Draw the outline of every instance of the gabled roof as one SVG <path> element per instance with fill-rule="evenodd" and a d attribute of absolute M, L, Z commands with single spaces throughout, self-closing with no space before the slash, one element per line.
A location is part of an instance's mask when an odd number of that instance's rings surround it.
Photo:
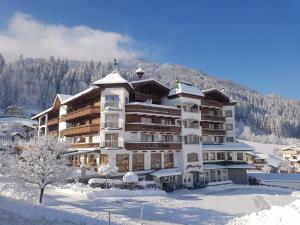
<path fill-rule="evenodd" d="M 132 86 L 136 89 L 134 90 L 141 89 L 145 86 L 143 85 L 147 85 L 148 88 L 153 88 L 154 91 L 157 91 L 157 94 L 162 93 L 160 94 L 164 95 L 164 96 L 168 94 L 170 90 L 167 86 L 164 85 L 160 82 L 154 79 L 143 79 L 145 80 L 141 80 L 133 81 L 131 82 Z"/>
<path fill-rule="evenodd" d="M 171 96 L 179 94 L 188 94 L 198 96 L 204 97 L 204 95 L 202 91 L 196 86 L 190 83 L 184 82 L 180 82 L 176 83 L 175 87 L 173 87 L 170 91 L 168 96 Z"/>
<path fill-rule="evenodd" d="M 62 105 L 66 105 L 65 104 L 70 102 L 80 97 L 86 95 L 84 94 L 88 94 L 97 89 L 99 89 L 99 87 L 95 86 L 91 86 L 93 87 L 90 87 L 81 92 L 78 93 L 68 98 L 61 103 Z"/>
<path fill-rule="evenodd" d="M 52 111 L 57 105 L 58 101 L 59 101 L 61 105 L 63 101 L 73 96 L 69 95 L 61 94 L 57 94 L 53 102 L 53 105 L 47 109 L 32 117 L 30 118 L 32 119 L 36 119 L 41 116 Z"/>
<path fill-rule="evenodd" d="M 94 82 L 94 85 L 98 85 L 111 84 L 127 84 L 132 88 L 134 87 L 125 79 L 119 74 L 118 69 L 117 71 L 116 69 L 111 72 L 113 73 L 108 74 L 104 77 Z"/>
<path fill-rule="evenodd" d="M 215 88 L 209 88 L 211 89 L 206 89 L 201 92 L 203 92 L 205 96 L 210 96 L 214 98 L 218 98 L 226 102 L 226 103 L 230 103 L 233 104 L 237 103 L 237 102 L 233 100 L 228 96 L 221 91 Z"/>

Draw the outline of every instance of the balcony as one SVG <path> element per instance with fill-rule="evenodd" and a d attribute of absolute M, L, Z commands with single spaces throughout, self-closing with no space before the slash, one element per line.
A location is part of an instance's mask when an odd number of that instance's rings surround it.
<path fill-rule="evenodd" d="M 225 122 L 225 117 L 221 116 L 213 115 L 206 114 L 202 114 L 201 116 L 201 120 L 203 121 L 216 122 L 223 122 L 221 123 Z"/>
<path fill-rule="evenodd" d="M 90 106 L 68 113 L 67 114 L 63 116 L 63 120 L 67 122 L 70 121 L 86 116 L 89 116 L 93 114 L 99 114 L 100 117 L 100 107 L 98 106 Z"/>
<path fill-rule="evenodd" d="M 221 108 L 223 107 L 223 104 L 219 102 L 212 100 L 202 100 L 201 102 L 201 106 L 206 107 Z"/>
<path fill-rule="evenodd" d="M 181 131 L 181 127 L 179 126 L 172 125 L 154 124 L 143 124 L 133 123 L 131 124 L 129 123 L 125 125 L 125 131 L 148 131 L 165 132 L 173 132 L 180 133 Z"/>
<path fill-rule="evenodd" d="M 99 147 L 100 145 L 100 143 L 71 143 L 73 144 L 69 144 L 69 148 L 92 148 Z"/>
<path fill-rule="evenodd" d="M 63 131 L 63 135 L 66 136 L 72 136 L 88 134 L 94 133 L 98 133 L 100 130 L 100 126 L 97 124 L 89 124 L 87 125 L 83 125 L 75 127 L 68 128 L 64 130 Z"/>
<path fill-rule="evenodd" d="M 202 135 L 215 135 L 224 136 L 226 135 L 226 131 L 223 129 L 212 129 L 202 128 Z"/>
<path fill-rule="evenodd" d="M 165 142 L 162 143 L 158 142 L 126 142 L 125 144 L 125 148 L 128 150 L 180 150 L 182 147 L 182 143 L 174 142 L 169 142 L 171 143 Z"/>
<path fill-rule="evenodd" d="M 58 116 L 57 118 L 55 118 L 48 120 L 48 126 L 58 125 L 59 121 L 59 120 Z"/>
<path fill-rule="evenodd" d="M 126 113 L 131 113 L 129 112 L 135 113 L 139 113 L 144 114 L 142 113 L 151 114 L 158 114 L 167 115 L 171 117 L 174 116 L 179 117 L 181 114 L 181 110 L 173 107 L 166 107 L 158 105 L 153 104 L 139 103 L 135 102 L 137 103 L 131 103 L 126 105 Z"/>
<path fill-rule="evenodd" d="M 54 137 L 58 137 L 59 132 L 57 131 L 59 130 L 56 130 L 48 132 L 49 135 Z"/>

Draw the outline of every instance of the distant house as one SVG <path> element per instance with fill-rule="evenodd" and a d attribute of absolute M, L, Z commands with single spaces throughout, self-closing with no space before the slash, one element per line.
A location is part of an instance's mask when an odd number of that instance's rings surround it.
<path fill-rule="evenodd" d="M 20 117 L 25 117 L 25 115 L 23 109 L 21 107 L 13 106 L 8 106 L 8 107 L 4 109 L 4 116 Z"/>
<path fill-rule="evenodd" d="M 284 148 L 280 150 L 281 158 L 285 160 L 288 160 L 295 171 L 300 172 L 300 145 L 295 145 L 291 146 Z"/>
<path fill-rule="evenodd" d="M 256 170 L 262 170 L 262 169 L 267 163 L 267 159 L 271 157 L 270 156 L 266 154 L 253 152 L 247 152 L 246 155 L 246 161 L 249 165 L 250 164 L 254 165 Z"/>

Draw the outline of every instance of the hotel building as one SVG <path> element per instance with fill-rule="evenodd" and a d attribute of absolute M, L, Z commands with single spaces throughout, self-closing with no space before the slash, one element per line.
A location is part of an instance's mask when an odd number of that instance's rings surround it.
<path fill-rule="evenodd" d="M 116 178 L 123 176 L 127 171 L 133 171 L 142 179 L 149 180 L 153 179 L 161 185 L 166 184 L 176 187 L 193 187 L 215 182 L 221 182 L 231 180 L 235 183 L 247 183 L 246 170 L 250 167 L 245 161 L 245 152 L 253 151 L 251 147 L 236 141 L 235 134 L 235 107 L 236 103 L 222 92 L 216 89 L 201 90 L 192 84 L 179 82 L 171 89 L 154 79 L 142 79 L 144 72 L 140 67 L 137 71 L 140 80 L 130 82 L 123 78 L 116 69 L 101 79 L 94 82 L 93 86 L 73 96 L 57 94 L 53 106 L 31 118 L 38 120 L 38 137 L 52 135 L 68 145 L 70 162 L 71 166 L 79 166 L 83 164 L 92 171 L 96 171 L 98 166 L 110 162 L 119 168 Z"/>

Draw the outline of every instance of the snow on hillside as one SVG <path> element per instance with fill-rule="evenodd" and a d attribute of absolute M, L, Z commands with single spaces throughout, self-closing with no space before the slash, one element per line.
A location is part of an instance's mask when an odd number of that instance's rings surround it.
<path fill-rule="evenodd" d="M 286 147 L 285 145 L 267 144 L 259 143 L 250 141 L 240 140 L 238 141 L 243 142 L 248 145 L 254 148 L 255 150 L 255 152 L 266 154 L 270 156 L 278 156 L 278 150 L 282 149 L 282 148 Z"/>

